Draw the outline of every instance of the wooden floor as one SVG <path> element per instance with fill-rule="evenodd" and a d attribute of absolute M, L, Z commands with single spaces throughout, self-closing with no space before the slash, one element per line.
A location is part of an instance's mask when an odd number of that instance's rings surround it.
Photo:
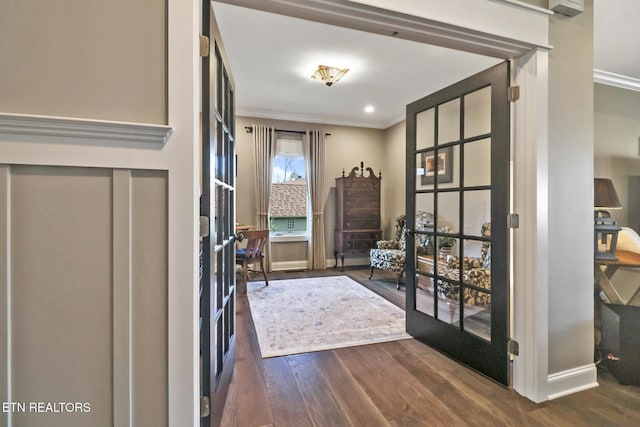
<path fill-rule="evenodd" d="M 237 308 L 237 356 L 235 369 L 221 425 L 233 427 L 282 426 L 300 427 L 313 426 L 341 427 L 347 426 L 640 426 L 640 387 L 621 386 L 606 372 L 599 373 L 600 387 L 541 404 L 536 404 L 470 370 L 416 340 L 408 340 L 266 359 L 261 358 L 246 295 L 239 294 Z M 396 291 L 394 276 L 376 271 L 373 281 L 369 281 L 367 269 L 348 269 L 345 273 L 334 270 L 317 273 L 270 273 L 269 280 L 332 274 L 345 274 L 373 289 L 398 305 L 404 307 L 404 289 Z"/>

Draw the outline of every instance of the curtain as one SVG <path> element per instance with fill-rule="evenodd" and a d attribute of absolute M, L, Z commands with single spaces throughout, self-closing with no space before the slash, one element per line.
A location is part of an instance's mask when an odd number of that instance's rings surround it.
<path fill-rule="evenodd" d="M 275 154 L 275 129 L 270 127 L 261 125 L 253 125 L 254 164 L 256 169 L 254 186 L 255 192 L 256 219 L 255 226 L 257 230 L 269 229 L 269 209 L 271 186 L 273 161 Z M 267 256 L 268 271 L 271 271 L 271 257 Z M 270 239 L 267 244 L 267 254 L 271 253 Z"/>
<path fill-rule="evenodd" d="M 326 269 L 325 236 L 323 211 L 324 207 L 323 200 L 325 196 L 324 180 L 325 158 L 325 135 L 324 131 L 314 130 L 306 131 L 304 147 L 306 163 L 307 161 L 309 197 L 312 216 L 310 223 L 311 229 L 311 237 L 309 247 L 309 256 L 310 268 L 316 270 Z"/>

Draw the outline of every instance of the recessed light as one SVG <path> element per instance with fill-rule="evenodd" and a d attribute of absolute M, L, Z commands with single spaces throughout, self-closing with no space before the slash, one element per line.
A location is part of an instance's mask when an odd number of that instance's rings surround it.
<path fill-rule="evenodd" d="M 376 110 L 375 109 L 373 106 L 369 105 L 365 107 L 364 111 L 367 113 L 372 113 Z"/>

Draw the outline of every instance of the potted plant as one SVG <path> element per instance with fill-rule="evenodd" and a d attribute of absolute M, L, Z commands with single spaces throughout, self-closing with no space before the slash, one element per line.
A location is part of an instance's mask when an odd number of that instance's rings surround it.
<path fill-rule="evenodd" d="M 448 236 L 438 236 L 438 242 L 439 254 L 441 258 L 445 258 L 449 255 L 453 254 L 453 247 L 456 243 L 456 239 L 452 237 Z M 442 226 L 438 228 L 438 232 L 443 233 L 450 233 L 454 230 L 447 226 Z"/>

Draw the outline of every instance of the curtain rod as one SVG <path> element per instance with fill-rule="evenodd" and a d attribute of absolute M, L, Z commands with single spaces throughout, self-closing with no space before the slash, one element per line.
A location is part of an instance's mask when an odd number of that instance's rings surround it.
<path fill-rule="evenodd" d="M 286 130 L 282 129 L 275 129 L 276 132 L 284 132 L 300 134 L 304 134 L 307 132 L 305 131 Z M 247 133 L 253 133 L 253 127 L 251 126 L 246 126 L 244 127 Z M 329 133 L 325 133 L 326 136 L 331 136 L 331 134 Z"/>

